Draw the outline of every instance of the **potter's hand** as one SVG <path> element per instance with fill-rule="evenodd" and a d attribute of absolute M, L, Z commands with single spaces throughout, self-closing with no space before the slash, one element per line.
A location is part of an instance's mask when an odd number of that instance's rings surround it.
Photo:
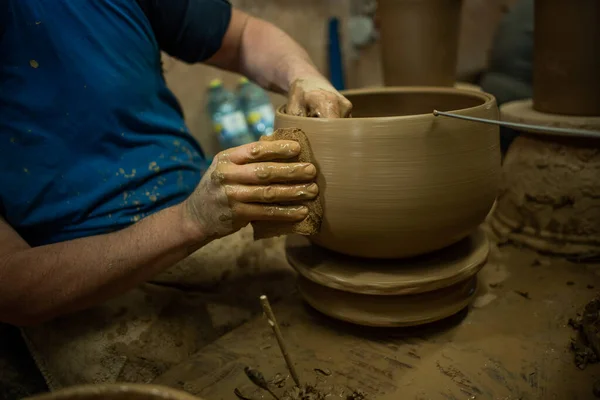
<path fill-rule="evenodd" d="M 299 222 L 307 216 L 308 210 L 304 206 L 280 204 L 292 201 L 314 199 L 318 193 L 318 186 L 313 182 L 316 176 L 316 169 L 313 164 L 268 162 L 274 160 L 291 159 L 300 153 L 300 145 L 294 141 L 279 141 L 265 142 L 261 141 L 226 150 L 217 155 L 194 192 L 186 201 L 187 215 L 195 221 L 202 232 L 210 239 L 221 237 L 237 231 L 252 221 L 280 221 Z"/>
<path fill-rule="evenodd" d="M 311 117 L 330 118 L 342 118 L 349 117 L 352 109 L 352 104 L 343 96 L 323 77 L 312 77 L 295 80 L 290 89 L 288 97 L 287 113 L 291 115 Z"/>

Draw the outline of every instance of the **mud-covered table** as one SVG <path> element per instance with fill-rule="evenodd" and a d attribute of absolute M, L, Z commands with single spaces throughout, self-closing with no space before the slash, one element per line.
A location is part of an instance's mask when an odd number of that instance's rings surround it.
<path fill-rule="evenodd" d="M 489 261 L 480 274 L 479 293 L 470 310 L 445 321 L 421 328 L 389 330 L 366 329 L 334 321 L 312 310 L 299 299 L 273 305 L 301 379 L 305 382 L 332 389 L 334 395 L 360 390 L 373 399 L 593 399 L 592 387 L 600 375 L 600 365 L 590 365 L 582 371 L 575 367 L 569 344 L 575 332 L 567 323 L 600 289 L 600 266 L 544 257 L 530 251 L 509 246 L 494 246 Z M 243 371 L 245 366 L 257 368 L 268 378 L 287 375 L 285 365 L 271 331 L 264 318 L 256 318 L 209 345 L 186 361 L 168 371 L 154 382 L 182 389 L 209 400 L 236 399 L 234 389 L 249 399 L 270 398 L 250 383 Z M 289 378 L 285 388 L 275 390 L 280 395 L 293 384 Z"/>

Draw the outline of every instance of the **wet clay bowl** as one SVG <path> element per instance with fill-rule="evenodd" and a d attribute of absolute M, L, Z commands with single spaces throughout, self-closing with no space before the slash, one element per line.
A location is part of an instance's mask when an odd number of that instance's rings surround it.
<path fill-rule="evenodd" d="M 158 385 L 134 384 L 98 384 L 94 385 L 84 385 L 63 389 L 55 392 L 43 394 L 28 398 L 24 400 L 201 400 L 201 399 L 181 391 Z"/>
<path fill-rule="evenodd" d="M 419 255 L 446 247 L 466 237 L 484 220 L 495 200 L 500 174 L 499 130 L 496 126 L 434 116 L 431 110 L 449 111 L 468 116 L 497 119 L 498 111 L 494 97 L 486 93 L 452 88 L 403 87 L 354 90 L 343 93 L 354 105 L 351 119 L 333 119 L 298 117 L 285 114 L 282 106 L 276 113 L 276 128 L 300 128 L 306 133 L 315 157 L 319 175 L 317 180 L 324 209 L 324 217 L 320 233 L 310 238 L 314 243 L 334 251 L 353 256 L 376 258 L 399 258 Z"/>

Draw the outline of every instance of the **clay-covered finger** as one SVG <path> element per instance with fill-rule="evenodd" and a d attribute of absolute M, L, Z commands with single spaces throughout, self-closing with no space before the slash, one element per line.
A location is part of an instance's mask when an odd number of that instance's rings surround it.
<path fill-rule="evenodd" d="M 339 105 L 340 113 L 340 117 L 343 118 L 350 118 L 353 107 L 352 103 L 344 97 L 343 97 L 339 99 L 340 107 Z"/>
<path fill-rule="evenodd" d="M 338 118 L 342 117 L 337 96 L 330 92 L 323 90 L 319 90 L 310 93 L 307 97 L 307 105 L 309 110 L 308 117 L 327 118 Z"/>
<path fill-rule="evenodd" d="M 310 200 L 315 199 L 319 192 L 317 184 L 313 183 L 308 184 L 286 185 L 277 184 L 273 185 L 263 186 L 235 185 L 228 185 L 226 191 L 229 198 L 239 202 L 248 203 L 280 203 L 293 201 Z"/>
<path fill-rule="evenodd" d="M 256 162 L 277 160 L 293 158 L 299 154 L 301 150 L 300 144 L 295 141 L 286 140 L 266 141 L 265 140 L 247 144 L 230 149 L 225 154 L 225 159 L 239 165 Z"/>
<path fill-rule="evenodd" d="M 246 203 L 238 203 L 233 208 L 235 218 L 245 221 L 269 221 L 292 222 L 299 222 L 306 218 L 308 214 L 308 208 L 304 206 L 296 206 L 266 205 Z"/>
<path fill-rule="evenodd" d="M 296 85 L 294 85 L 291 90 L 288 99 L 285 112 L 290 115 L 299 116 L 306 116 L 306 108 L 304 98 L 304 91 Z"/>
<path fill-rule="evenodd" d="M 224 165 L 215 172 L 213 178 L 221 182 L 232 184 L 261 185 L 276 183 L 309 182 L 315 179 L 316 174 L 316 170 L 315 166 L 309 163 L 287 163 L 266 162 L 241 165 L 232 164 Z"/>

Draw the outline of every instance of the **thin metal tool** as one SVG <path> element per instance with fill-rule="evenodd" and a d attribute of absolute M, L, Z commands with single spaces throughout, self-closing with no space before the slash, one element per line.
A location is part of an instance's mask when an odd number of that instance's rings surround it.
<path fill-rule="evenodd" d="M 563 128 L 548 126 L 525 124 L 480 118 L 467 116 L 434 110 L 433 113 L 434 116 L 442 116 L 466 120 L 470 121 L 496 125 L 519 129 L 526 130 L 535 131 L 543 133 L 552 133 L 565 134 L 575 136 L 600 139 L 600 131 L 587 130 L 568 128 Z"/>

